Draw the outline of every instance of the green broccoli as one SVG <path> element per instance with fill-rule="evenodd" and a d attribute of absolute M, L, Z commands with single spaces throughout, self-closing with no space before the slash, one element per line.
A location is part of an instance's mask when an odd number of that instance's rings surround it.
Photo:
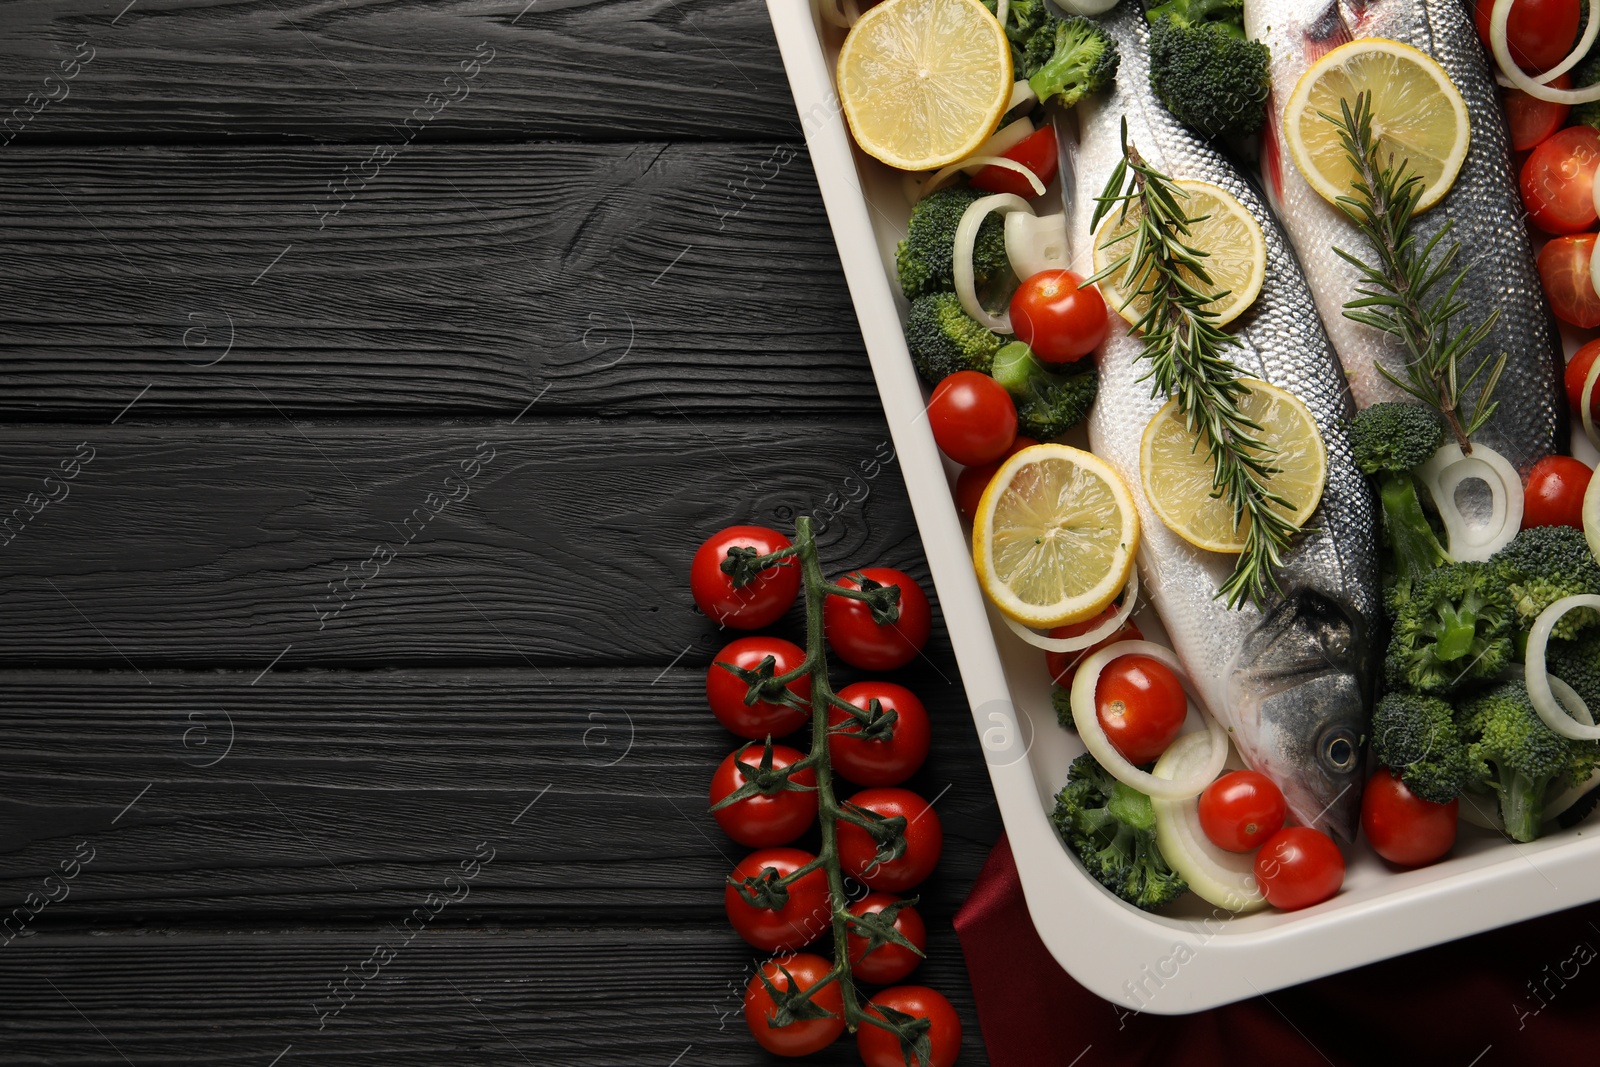
<path fill-rule="evenodd" d="M 1151 90 L 1177 119 L 1207 137 L 1240 137 L 1252 135 L 1263 125 L 1269 88 L 1269 51 L 1264 44 L 1245 38 L 1242 22 L 1243 0 L 1169 0 L 1145 11 L 1151 25 L 1149 44 Z"/>
<path fill-rule="evenodd" d="M 1523 530 L 1488 561 L 1497 583 L 1508 590 L 1519 628 L 1526 630 L 1549 605 L 1567 596 L 1600 593 L 1600 572 L 1583 531 L 1567 526 L 1543 526 Z M 1591 608 L 1579 608 L 1569 612 L 1560 619 L 1552 631 L 1554 638 L 1569 639 L 1600 621 L 1600 613 Z"/>
<path fill-rule="evenodd" d="M 1020 74 L 1022 67 L 1024 51 L 1029 41 L 1040 28 L 1046 26 L 1053 17 L 1045 0 L 1012 0 L 1004 29 L 1012 47 L 1014 63 Z M 997 0 L 982 0 L 993 14 L 997 9 Z"/>
<path fill-rule="evenodd" d="M 1393 572 L 1398 585 L 1394 591 L 1403 598 L 1406 585 L 1451 561 L 1425 517 L 1412 470 L 1430 458 L 1442 443 L 1444 427 L 1433 410 L 1414 404 L 1391 402 L 1376 404 L 1358 413 L 1350 425 L 1350 440 L 1358 468 L 1376 478 L 1384 532 L 1393 557 Z"/>
<path fill-rule="evenodd" d="M 1546 671 L 1572 687 L 1592 713 L 1600 714 L 1600 630 L 1589 630 L 1571 640 L 1551 640 L 1546 647 Z"/>
<path fill-rule="evenodd" d="M 1051 23 L 1032 34 L 1024 51 L 1022 68 L 1034 93 L 1041 102 L 1054 101 L 1065 108 L 1072 108 L 1086 95 L 1101 92 L 1112 84 L 1120 59 L 1116 43 L 1101 26 L 1089 19 L 1075 15 L 1064 19 L 1052 18 Z"/>
<path fill-rule="evenodd" d="M 908 347 L 918 372 L 929 384 L 936 384 L 952 373 L 962 370 L 973 370 L 989 374 L 996 352 L 1003 343 L 1000 337 L 967 315 L 954 293 L 937 293 L 921 297 L 912 302 L 905 329 Z"/>
<path fill-rule="evenodd" d="M 1596 47 L 1572 70 L 1572 85 L 1574 89 L 1585 88 L 1600 80 L 1600 47 Z M 1576 105 L 1570 111 L 1569 122 L 1587 125 L 1596 128 L 1600 128 L 1600 100 Z M 1580 11 L 1585 19 L 1587 15 L 1586 5 L 1580 5 Z"/>
<path fill-rule="evenodd" d="M 1042 441 L 1057 438 L 1085 418 L 1098 393 L 1098 376 L 1091 360 L 1084 369 L 1059 375 L 1045 368 L 1026 343 L 1014 341 L 1003 346 L 994 354 L 991 373 L 1016 401 L 1019 432 Z"/>
<path fill-rule="evenodd" d="M 1495 678 L 1513 657 L 1511 605 L 1504 589 L 1498 586 L 1486 564 L 1463 562 L 1438 568 L 1413 583 L 1395 618 L 1385 663 L 1386 678 L 1390 687 L 1413 690 L 1426 695 L 1448 695 L 1469 683 Z"/>
<path fill-rule="evenodd" d="M 1087 752 L 1070 765 L 1067 784 L 1058 792 L 1051 822 L 1065 843 L 1078 855 L 1090 874 L 1120 898 L 1148 911 L 1170 902 L 1187 889 L 1187 883 L 1169 867 L 1156 842 L 1154 810 L 1149 797 L 1111 777 Z"/>
<path fill-rule="evenodd" d="M 961 183 L 939 189 L 919 201 L 911 210 L 906 238 L 898 246 L 896 260 L 899 281 L 903 292 L 908 299 L 939 291 L 953 291 L 953 251 L 955 232 L 966 209 L 972 202 L 987 194 Z M 1005 244 L 1003 224 L 999 216 L 991 213 L 979 227 L 973 250 L 974 280 L 980 291 L 989 283 L 1009 279 L 1011 275 Z"/>
<path fill-rule="evenodd" d="M 1071 687 L 1057 685 L 1053 688 L 1052 697 L 1052 706 L 1058 720 L 1058 724 L 1067 729 L 1076 731 L 1076 725 L 1071 706 Z"/>
<path fill-rule="evenodd" d="M 1423 799 L 1443 804 L 1458 796 L 1464 787 L 1475 778 L 1475 764 L 1459 737 L 1451 706 L 1445 700 L 1401 691 L 1391 691 L 1377 703 L 1371 722 L 1372 748 L 1377 761 L 1398 773 L 1411 791 Z"/>
<path fill-rule="evenodd" d="M 1508 681 L 1459 705 L 1456 716 L 1460 733 L 1478 767 L 1479 785 L 1495 792 L 1507 833 L 1514 840 L 1528 842 L 1540 836 L 1546 792 L 1585 781 L 1600 762 L 1600 742 L 1570 740 L 1557 735 L 1544 724 L 1531 704 L 1524 681 Z"/>

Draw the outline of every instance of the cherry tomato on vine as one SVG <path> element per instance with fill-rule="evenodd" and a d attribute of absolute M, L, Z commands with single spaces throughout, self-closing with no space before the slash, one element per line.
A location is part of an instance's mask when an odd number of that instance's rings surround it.
<path fill-rule="evenodd" d="M 893 786 L 905 781 L 922 765 L 929 751 L 931 739 L 930 723 L 924 705 L 909 689 L 893 683 L 878 681 L 864 681 L 847 686 L 837 694 L 841 699 L 866 711 L 875 698 L 885 713 L 894 712 L 896 716 L 888 736 L 863 739 L 861 725 L 857 721 L 847 731 L 829 734 L 829 750 L 834 770 L 851 781 L 864 786 Z M 852 716 L 836 706 L 829 713 L 830 728 L 852 721 Z"/>
<path fill-rule="evenodd" d="M 1514 151 L 1528 151 L 1553 135 L 1562 127 L 1570 112 L 1570 105 L 1539 100 L 1519 89 L 1509 88 L 1501 90 Z M 1553 88 L 1571 89 L 1571 77 L 1563 73 L 1550 83 Z"/>
<path fill-rule="evenodd" d="M 766 961 L 748 983 L 744 1000 L 744 1016 L 751 1033 L 763 1048 L 778 1055 L 796 1057 L 812 1054 L 832 1044 L 844 1030 L 843 1003 L 838 981 L 831 981 L 815 993 L 810 1002 L 830 1013 L 827 1018 L 799 1020 L 782 1027 L 771 1027 L 770 1020 L 776 1009 L 772 996 L 762 984 L 762 976 L 781 992 L 804 992 L 828 976 L 832 969 L 831 962 L 812 953 L 799 953 Z"/>
<path fill-rule="evenodd" d="M 925 1063 L 913 1060 L 917 1067 L 953 1067 L 961 1046 L 962 1029 L 959 1017 L 947 999 L 935 990 L 924 986 L 907 985 L 890 988 L 874 995 L 865 1007 L 868 1013 L 888 1018 L 883 1012 L 873 1010 L 879 1006 L 930 1021 L 926 1033 L 929 1043 L 929 1054 Z M 857 1030 L 858 1051 L 865 1067 L 906 1067 L 907 1063 L 898 1036 L 876 1025 L 864 1022 Z"/>
<path fill-rule="evenodd" d="M 1156 760 L 1179 733 L 1187 713 L 1187 697 L 1176 675 L 1164 664 L 1149 656 L 1131 654 L 1116 657 L 1103 669 L 1095 688 L 1096 710 L 1101 725 L 1114 747 L 1133 764 L 1145 764 Z"/>
<path fill-rule="evenodd" d="M 1004 461 L 1022 449 L 1040 443 L 1027 435 L 1017 435 L 1009 449 L 998 459 L 989 463 L 964 467 L 957 477 L 955 496 L 959 512 L 970 521 L 975 515 L 983 493 Z"/>
<path fill-rule="evenodd" d="M 820 866 L 787 885 L 787 901 L 775 910 L 746 902 L 735 885 L 724 883 L 725 909 L 732 927 L 751 945 L 768 952 L 794 951 L 832 929 L 827 872 Z M 774 880 L 788 875 L 817 858 L 813 853 L 791 848 L 769 848 L 752 853 L 733 868 L 730 878 L 737 883 L 770 870 L 777 873 L 764 876 Z"/>
<path fill-rule="evenodd" d="M 1090 655 L 1116 642 L 1127 640 L 1143 640 L 1143 634 L 1131 619 L 1126 621 L 1107 638 L 1089 647 L 1073 652 L 1045 652 L 1047 670 L 1055 684 L 1070 689 L 1080 663 Z M 1108 622 L 1117 613 L 1118 605 L 1111 605 L 1094 618 L 1053 628 L 1047 635 L 1054 640 L 1078 637 L 1091 632 Z"/>
<path fill-rule="evenodd" d="M 1336 844 L 1326 834 L 1309 827 L 1285 827 L 1267 840 L 1256 857 L 1254 871 L 1258 885 L 1269 904 L 1282 910 L 1297 910 L 1325 901 L 1337 893 L 1344 879 L 1345 861 Z"/>
<path fill-rule="evenodd" d="M 1566 365 L 1564 381 L 1570 407 L 1573 412 L 1581 415 L 1583 386 L 1597 355 L 1600 355 L 1600 340 L 1592 340 L 1580 347 Z M 1591 420 L 1600 415 L 1600 379 L 1590 390 L 1590 404 Z"/>
<path fill-rule="evenodd" d="M 1456 838 L 1459 800 L 1453 799 L 1446 804 L 1431 802 L 1415 795 L 1394 772 L 1387 768 L 1380 768 L 1368 782 L 1362 800 L 1362 829 L 1374 851 L 1388 862 L 1411 867 L 1427 865 L 1441 858 L 1452 848 Z"/>
<path fill-rule="evenodd" d="M 1596 239 L 1594 233 L 1560 237 L 1549 241 L 1539 253 L 1538 268 L 1545 293 L 1555 315 L 1563 321 L 1584 328 L 1600 327 L 1600 294 L 1596 294 L 1590 271 L 1590 263 Z"/>
<path fill-rule="evenodd" d="M 1020 163 L 1034 173 L 1042 183 L 1047 185 L 1055 178 L 1059 164 L 1058 146 L 1054 126 L 1046 124 L 999 155 L 1004 158 Z M 1035 194 L 1033 188 L 1024 176 L 1007 168 L 987 165 L 971 178 L 969 186 L 992 193 L 1011 193 L 1030 200 Z"/>
<path fill-rule="evenodd" d="M 1549 456 L 1537 462 L 1530 471 L 1526 482 L 1521 529 L 1543 526 L 1568 526 L 1583 529 L 1582 507 L 1584 497 L 1594 472 L 1580 460 L 1566 456 Z"/>
<path fill-rule="evenodd" d="M 1068 270 L 1054 269 L 1039 272 L 1024 280 L 1012 297 L 1009 308 L 1011 321 L 1017 339 L 1028 344 L 1041 361 L 1055 364 L 1075 362 L 1093 351 L 1106 336 L 1107 312 L 1103 297 L 1095 286 L 1084 286 L 1082 276 Z"/>
<path fill-rule="evenodd" d="M 933 390 L 926 412 L 938 449 L 955 462 L 967 466 L 992 462 L 1007 451 L 1016 437 L 1017 415 L 1012 397 L 993 377 L 976 371 L 965 370 L 946 376 Z"/>
<path fill-rule="evenodd" d="M 840 578 L 835 584 L 847 589 L 862 589 L 855 576 L 860 575 L 872 584 L 900 587 L 898 620 L 881 625 L 876 623 L 866 602 L 833 594 L 825 598 L 823 612 L 825 636 L 836 654 L 848 664 L 866 670 L 891 670 L 906 665 L 919 654 L 931 633 L 931 609 L 926 595 L 914 579 L 899 570 L 878 567 L 860 569 Z"/>
<path fill-rule="evenodd" d="M 780 533 L 765 527 L 744 525 L 727 527 L 708 538 L 696 551 L 691 564 L 691 592 L 700 611 L 717 623 L 738 629 L 756 629 L 772 624 L 787 611 L 797 596 L 801 579 L 799 561 L 793 558 L 785 559 L 759 574 L 748 585 L 735 589 L 731 577 L 720 569 L 730 547 L 749 547 L 764 555 L 790 547 L 792 543 Z"/>
<path fill-rule="evenodd" d="M 785 789 L 769 796 L 758 792 L 711 813 L 725 832 L 739 844 L 754 847 L 782 845 L 791 842 L 812 825 L 818 810 L 817 794 L 813 791 Z M 743 763 L 759 768 L 764 756 L 763 745 L 751 743 L 729 754 L 714 772 L 710 790 L 710 803 L 715 805 L 744 785 L 748 779 L 738 764 Z M 772 771 L 780 771 L 800 761 L 804 754 L 789 746 L 773 745 Z M 789 780 L 795 784 L 816 788 L 816 774 L 810 767 L 792 773 Z"/>
<path fill-rule="evenodd" d="M 792 642 L 771 636 L 759 635 L 735 639 L 719 652 L 707 672 L 706 691 L 711 710 L 724 727 L 744 738 L 755 740 L 786 735 L 796 730 L 810 719 L 809 709 L 789 707 L 761 699 L 753 705 L 743 703 L 749 687 L 741 678 L 716 664 L 727 663 L 749 670 L 757 669 L 768 655 L 774 659 L 773 675 L 778 676 L 799 668 L 805 662 L 805 652 Z M 809 675 L 802 675 L 785 687 L 803 701 L 810 702 L 811 686 Z"/>
<path fill-rule="evenodd" d="M 1554 66 L 1566 56 L 1576 41 L 1580 17 L 1580 0 L 1514 0 L 1507 21 L 1507 44 L 1512 57 L 1524 71 L 1539 72 Z M 1474 14 L 1477 33 L 1485 48 L 1490 48 L 1490 29 L 1493 0 L 1477 0 Z"/>
<path fill-rule="evenodd" d="M 842 872 L 856 878 L 870 888 L 898 892 L 908 890 L 923 881 L 934 870 L 942 850 L 942 825 L 937 814 L 921 796 L 903 788 L 869 788 L 856 793 L 846 802 L 847 806 L 867 811 L 886 818 L 902 817 L 906 824 L 900 832 L 904 845 L 902 855 L 891 859 L 878 859 L 880 845 L 866 829 L 844 819 L 837 822 L 837 844 Z M 892 849 L 892 841 L 882 846 L 886 851 Z"/>
<path fill-rule="evenodd" d="M 1574 234 L 1593 226 L 1597 220 L 1593 189 L 1596 171 L 1600 166 L 1600 133 L 1588 126 L 1576 125 L 1559 131 L 1535 147 L 1522 167 L 1520 185 L 1523 200 L 1533 225 L 1551 234 Z"/>
<path fill-rule="evenodd" d="M 1198 801 L 1198 813 L 1201 826 L 1208 839 L 1218 847 L 1229 851 L 1243 853 L 1254 851 L 1281 829 L 1287 816 L 1286 801 L 1280 789 L 1267 776 L 1251 770 L 1237 770 L 1224 775 L 1205 788 Z"/>
<path fill-rule="evenodd" d="M 903 980 L 920 964 L 922 957 L 900 945 L 885 942 L 863 956 L 869 939 L 855 933 L 853 927 L 847 938 L 847 948 L 852 966 L 852 974 L 857 980 L 871 984 L 886 985 Z M 896 912 L 893 928 L 921 951 L 926 950 L 926 925 L 915 907 L 909 904 Z M 872 892 L 849 907 L 850 913 L 857 916 L 878 913 L 902 899 L 892 894 L 881 892 Z"/>

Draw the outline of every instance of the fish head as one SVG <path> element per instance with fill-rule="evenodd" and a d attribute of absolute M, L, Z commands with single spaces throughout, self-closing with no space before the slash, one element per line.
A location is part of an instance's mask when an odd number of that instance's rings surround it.
<path fill-rule="evenodd" d="M 1371 637 L 1359 613 L 1345 609 L 1329 597 L 1313 589 L 1299 589 L 1274 602 L 1243 641 L 1227 681 L 1235 747 L 1251 768 L 1269 777 L 1283 793 L 1291 813 L 1299 824 L 1318 828 L 1346 841 L 1353 841 L 1359 817 L 1363 769 L 1362 746 L 1369 718 L 1372 668 Z"/>

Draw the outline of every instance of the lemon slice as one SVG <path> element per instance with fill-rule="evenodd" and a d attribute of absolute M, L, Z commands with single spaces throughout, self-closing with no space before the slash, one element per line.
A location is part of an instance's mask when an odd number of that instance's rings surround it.
<path fill-rule="evenodd" d="M 901 170 L 930 170 L 970 156 L 995 132 L 1010 100 L 1013 86 L 1013 67 L 1009 44 L 998 22 L 979 0 L 887 0 L 865 13 L 848 33 L 838 57 L 837 84 L 841 107 L 855 140 L 865 153 Z"/>
<path fill-rule="evenodd" d="M 1166 526 L 1189 543 L 1208 551 L 1238 553 L 1243 549 L 1250 524 L 1248 515 L 1236 527 L 1231 507 L 1221 498 L 1212 496 L 1214 468 L 1206 448 L 1186 426 L 1175 399 L 1162 406 L 1142 434 L 1141 479 L 1148 502 Z M 1276 451 L 1270 461 L 1279 470 L 1269 478 L 1268 487 L 1297 506 L 1292 512 L 1273 503 L 1298 528 L 1310 518 L 1320 500 L 1326 480 L 1326 451 L 1309 409 L 1298 398 L 1280 388 L 1258 380 L 1241 379 L 1250 391 L 1239 406 L 1244 416 L 1262 427 L 1257 436 Z"/>
<path fill-rule="evenodd" d="M 1092 618 L 1113 601 L 1128 580 L 1138 546 L 1140 522 L 1128 488 L 1107 464 L 1088 452 L 1060 444 L 1042 444 L 1023 449 L 1002 463 L 982 497 L 974 519 L 973 541 L 974 561 L 981 586 L 1003 613 L 1028 627 L 1047 628 Z"/>
<path fill-rule="evenodd" d="M 1429 56 L 1409 45 L 1380 37 L 1349 42 L 1329 52 L 1303 74 L 1284 107 L 1283 126 L 1292 157 L 1310 185 L 1330 201 L 1350 194 L 1355 175 L 1335 125 L 1322 115 L 1341 115 L 1341 99 L 1353 105 L 1358 92 L 1371 93 L 1374 132 L 1382 160 L 1406 161 L 1408 171 L 1422 175 L 1425 188 L 1415 210 L 1426 211 L 1448 192 L 1465 160 L 1470 139 L 1470 123 L 1466 103 L 1444 70 Z"/>
<path fill-rule="evenodd" d="M 1185 267 L 1179 272 L 1199 289 L 1210 294 L 1227 293 L 1211 305 L 1220 326 L 1235 319 L 1256 299 L 1265 280 L 1266 248 L 1262 227 L 1238 199 L 1216 185 L 1198 181 L 1185 180 L 1174 183 L 1189 196 L 1180 203 L 1186 216 L 1195 220 L 1184 243 L 1209 254 L 1204 266 L 1213 283 L 1202 285 Z M 1116 211 L 1102 223 L 1094 242 L 1093 261 L 1096 274 L 1129 251 L 1140 212 L 1131 208 L 1125 220 Z M 1133 325 L 1149 310 L 1149 297 L 1141 294 L 1128 301 L 1129 275 L 1137 273 L 1137 264 L 1131 262 L 1120 272 L 1099 282 L 1103 297 Z"/>

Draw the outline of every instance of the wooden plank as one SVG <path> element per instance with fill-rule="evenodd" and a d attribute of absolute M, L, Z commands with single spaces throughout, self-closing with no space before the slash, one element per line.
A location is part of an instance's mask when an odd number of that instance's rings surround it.
<path fill-rule="evenodd" d="M 0 284 L 7 293 L 6 328 L 0 332 L 0 418 L 108 421 L 137 397 L 132 417 L 296 413 L 519 413 L 537 396 L 540 412 L 825 411 L 875 412 L 878 400 L 807 157 L 800 145 L 553 145 L 417 147 L 363 180 L 362 155 L 331 148 L 231 149 L 109 148 L 10 151 L 0 172 Z M 328 190 L 351 175 L 348 200 Z"/>
<path fill-rule="evenodd" d="M 284 139 L 370 143 L 399 141 L 398 128 L 415 114 L 418 140 L 544 138 L 615 140 L 668 137 L 726 139 L 792 136 L 800 127 L 761 0 L 540 0 L 484 0 L 475 3 L 279 0 L 263 5 L 242 0 L 140 0 L 136 5 L 88 0 L 23 0 L 6 5 L 0 41 L 0 96 L 13 111 L 17 145 L 57 142 L 238 142 L 244 139 Z"/>
<path fill-rule="evenodd" d="M 510 921 L 633 921 L 646 912 L 651 923 L 714 922 L 724 915 L 719 881 L 748 850 L 726 838 L 706 809 L 711 771 L 737 743 L 704 707 L 704 655 L 671 669 L 327 672 L 166 674 L 9 672 L 0 713 L 0 856 L 0 905 L 15 908 L 84 843 L 93 854 L 62 901 L 47 905 L 37 920 L 296 914 L 314 917 L 399 915 L 445 882 L 484 840 L 497 852 L 458 911 Z M 936 723 L 930 760 L 908 785 L 935 802 L 947 837 L 944 860 L 922 892 L 929 917 L 948 918 L 963 899 L 1000 828 L 985 765 L 959 680 L 925 667 L 898 673 L 924 698 Z M 815 829 L 801 847 L 817 848 Z"/>

